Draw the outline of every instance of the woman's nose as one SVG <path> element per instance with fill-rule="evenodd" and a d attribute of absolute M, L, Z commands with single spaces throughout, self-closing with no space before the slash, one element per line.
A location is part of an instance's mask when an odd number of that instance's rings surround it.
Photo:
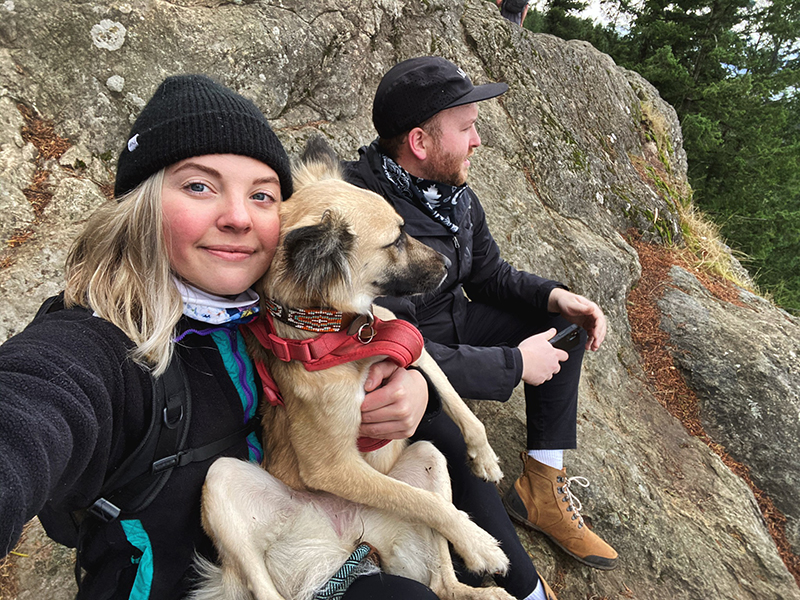
<path fill-rule="evenodd" d="M 226 197 L 224 203 L 223 210 L 218 221 L 220 228 L 241 231 L 249 231 L 252 227 L 252 220 L 247 205 L 246 201 L 233 197 Z"/>

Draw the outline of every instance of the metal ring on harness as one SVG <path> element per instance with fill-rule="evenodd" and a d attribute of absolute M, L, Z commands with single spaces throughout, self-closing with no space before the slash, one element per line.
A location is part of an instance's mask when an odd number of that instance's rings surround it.
<path fill-rule="evenodd" d="M 366 315 L 368 318 L 368 322 L 361 325 L 358 330 L 356 334 L 357 339 L 363 344 L 368 344 L 373 340 L 377 333 L 374 327 L 374 317 L 371 312 Z M 369 328 L 367 333 L 365 335 L 365 328 Z"/>

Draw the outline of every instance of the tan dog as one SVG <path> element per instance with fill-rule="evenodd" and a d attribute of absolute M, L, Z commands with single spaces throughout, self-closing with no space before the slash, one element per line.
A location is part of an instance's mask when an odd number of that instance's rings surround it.
<path fill-rule="evenodd" d="M 472 588 L 456 582 L 447 544 L 448 539 L 472 572 L 505 573 L 509 562 L 495 540 L 451 504 L 449 478 L 444 458 L 430 443 L 395 441 L 376 451 L 362 454 L 356 446 L 366 377 L 371 365 L 384 357 L 365 358 L 319 371 L 308 371 L 299 361 L 284 362 L 262 347 L 250 344 L 254 359 L 263 361 L 280 389 L 286 407 L 265 407 L 264 416 L 265 439 L 268 445 L 268 473 L 245 462 L 221 458 L 209 470 L 203 496 L 203 525 L 219 550 L 222 568 L 206 565 L 206 584 L 193 598 L 307 599 L 338 570 L 362 539 L 377 549 L 384 572 L 410 577 L 430 586 L 442 599 L 490 598 L 507 600 L 513 597 L 500 588 Z M 362 315 L 371 315 L 373 299 L 381 295 L 403 295 L 433 291 L 442 281 L 446 271 L 444 257 L 403 233 L 403 221 L 383 198 L 343 182 L 333 157 L 319 156 L 295 169 L 295 194 L 281 206 L 281 241 L 269 272 L 258 285 L 261 296 L 286 309 L 331 309 L 370 327 Z M 495 482 L 503 476 L 480 421 L 474 416 L 424 349 L 417 364 L 437 388 L 445 410 L 462 430 L 475 474 Z M 275 334 L 286 339 L 306 339 L 317 335 L 275 318 Z"/>

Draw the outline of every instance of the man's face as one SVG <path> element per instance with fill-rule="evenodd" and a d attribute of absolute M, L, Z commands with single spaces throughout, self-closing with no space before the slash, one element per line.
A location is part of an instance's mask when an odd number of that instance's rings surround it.
<path fill-rule="evenodd" d="M 436 120 L 429 132 L 432 142 L 427 156 L 423 164 L 424 171 L 421 177 L 455 186 L 461 185 L 466 182 L 470 163 L 469 158 L 481 143 L 475 124 L 478 114 L 478 108 L 476 102 L 444 110 L 437 115 Z"/>

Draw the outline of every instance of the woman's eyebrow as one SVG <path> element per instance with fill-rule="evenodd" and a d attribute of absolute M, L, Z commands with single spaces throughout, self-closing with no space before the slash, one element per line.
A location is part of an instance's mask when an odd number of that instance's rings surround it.
<path fill-rule="evenodd" d="M 202 164 L 189 161 L 182 164 L 173 171 L 173 173 L 178 173 L 184 170 L 189 169 L 196 169 L 218 178 L 222 175 L 215 169 Z"/>
<path fill-rule="evenodd" d="M 262 177 L 254 180 L 254 184 L 269 184 L 273 183 L 279 185 L 280 185 L 280 181 L 278 177 L 273 175 Z"/>
<path fill-rule="evenodd" d="M 187 169 L 196 169 L 216 178 L 221 178 L 221 173 L 213 168 L 196 162 L 188 161 L 176 168 L 172 173 L 178 173 Z M 260 177 L 254 180 L 253 185 L 269 184 L 275 184 L 280 185 L 280 181 L 277 175 L 269 175 L 264 177 Z"/>

